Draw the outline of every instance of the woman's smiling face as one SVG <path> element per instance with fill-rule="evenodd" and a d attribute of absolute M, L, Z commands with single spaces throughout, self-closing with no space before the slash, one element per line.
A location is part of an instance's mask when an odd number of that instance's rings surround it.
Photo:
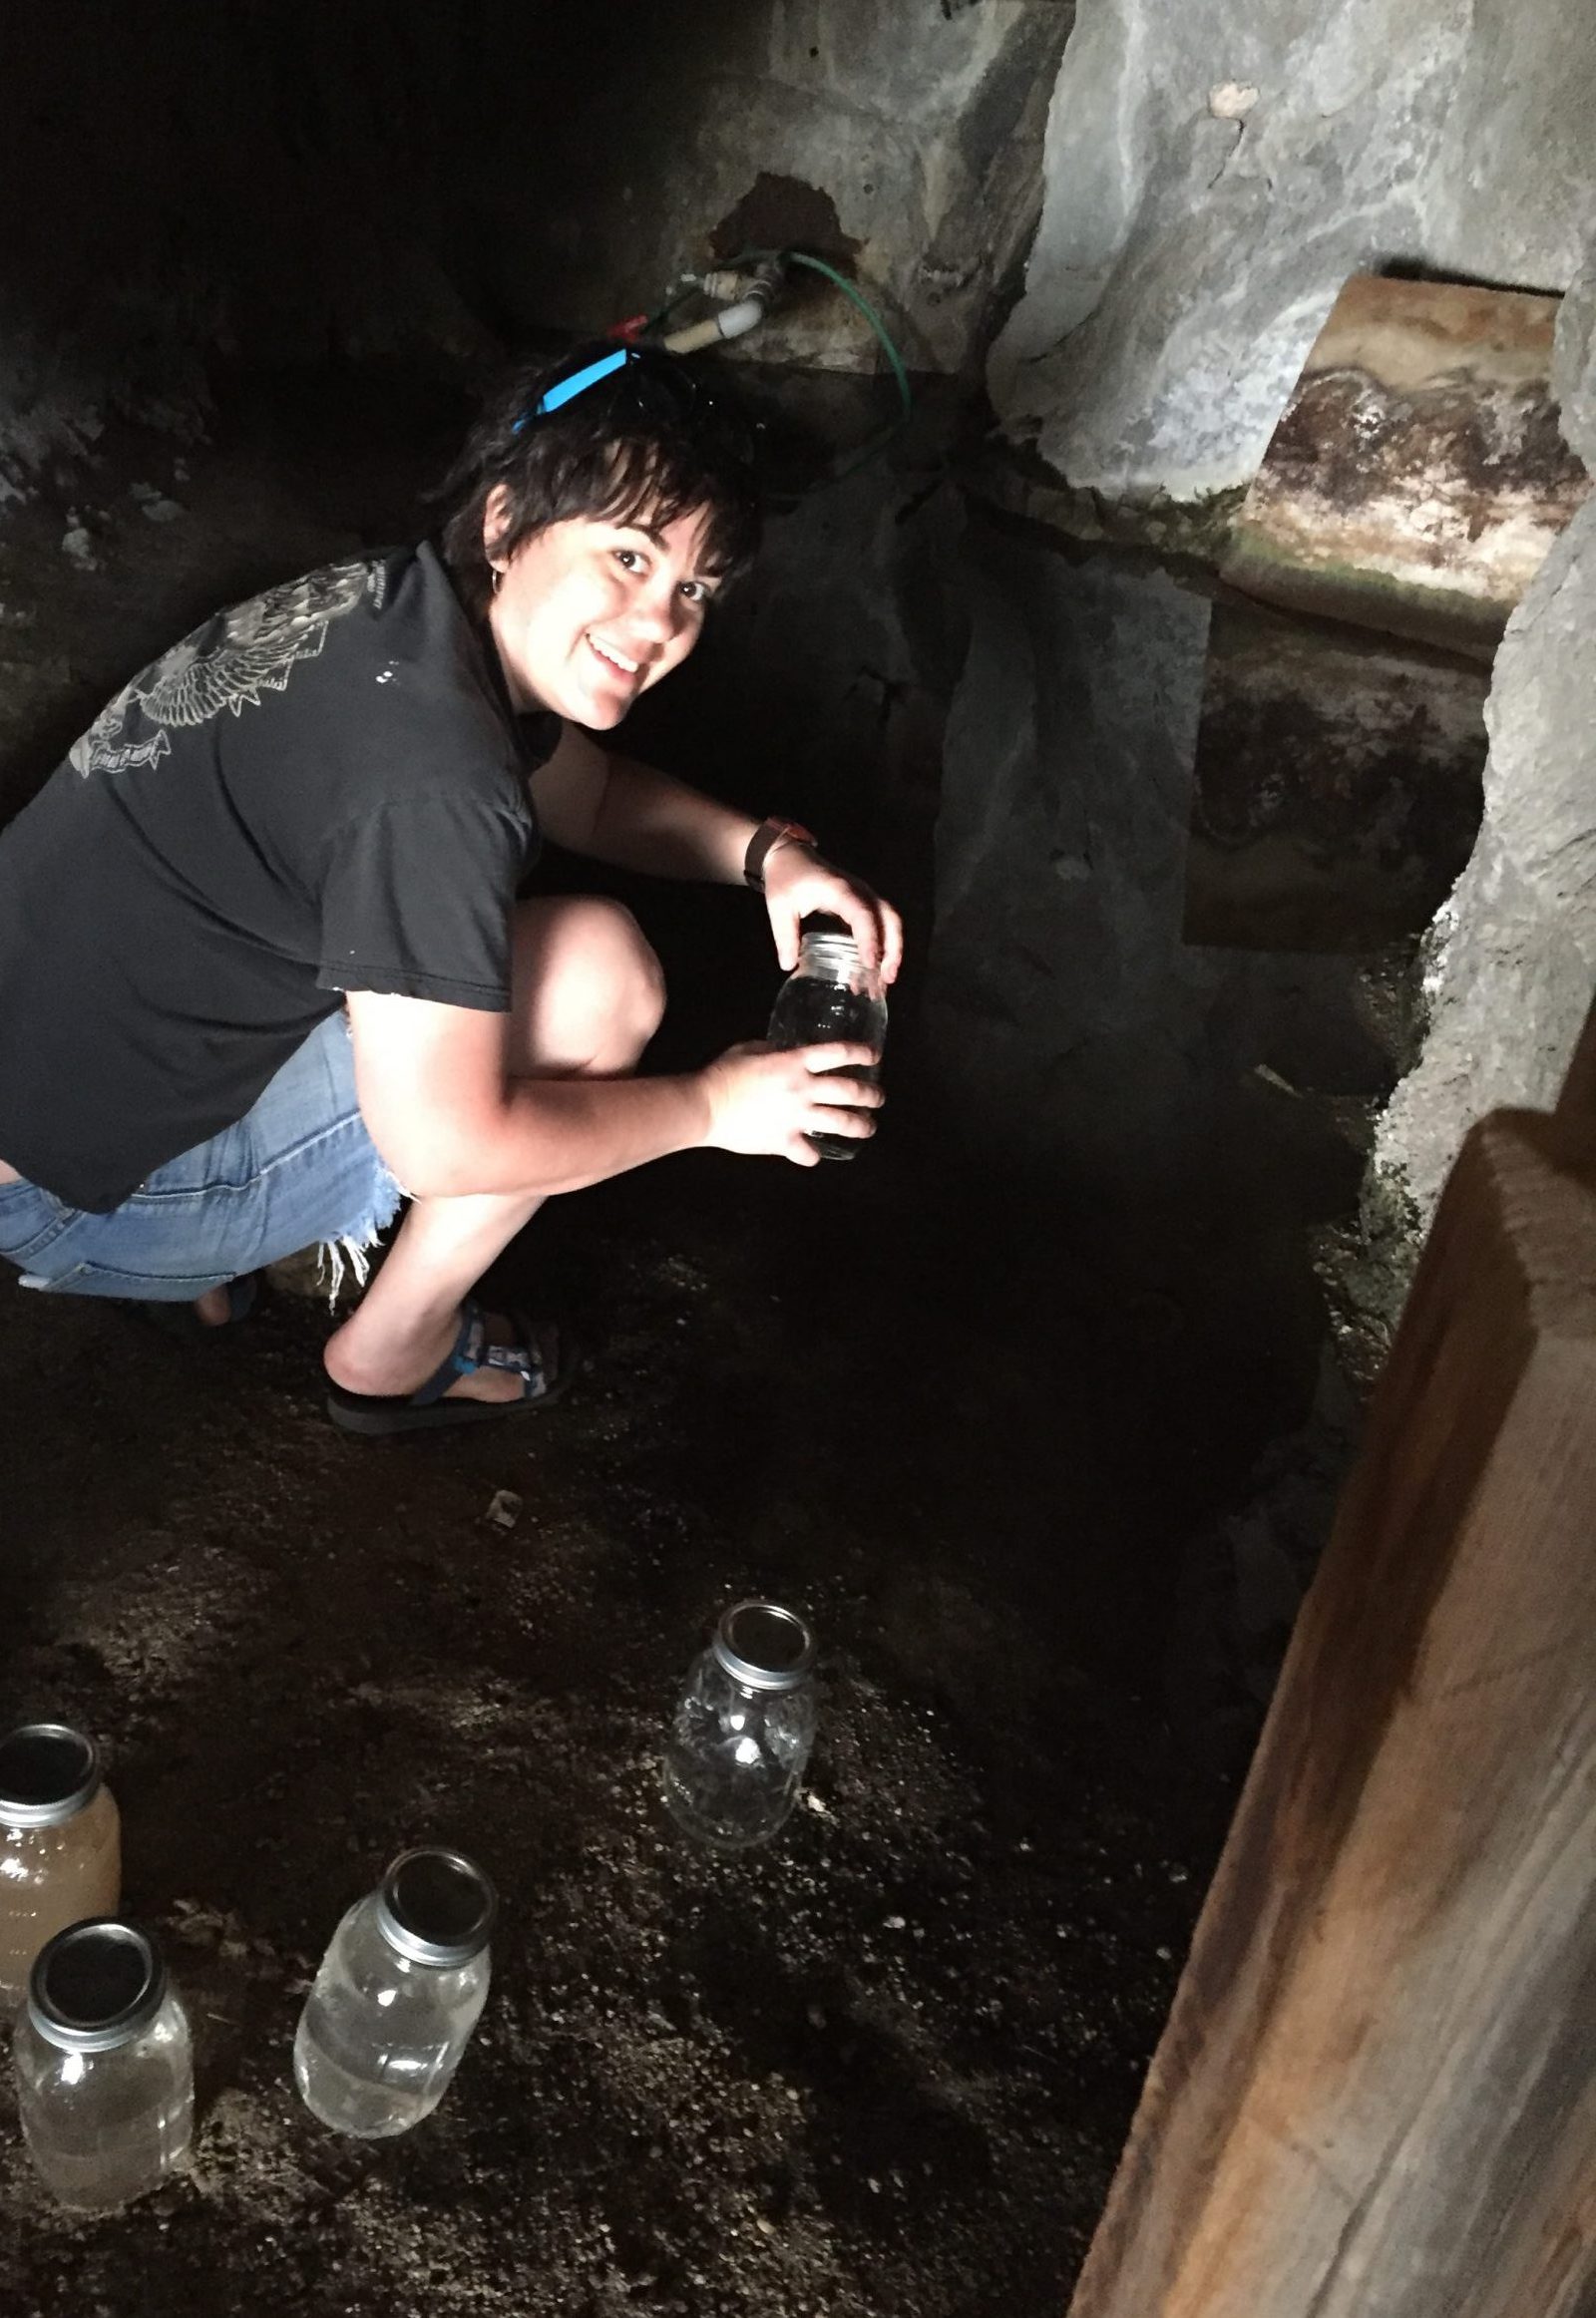
<path fill-rule="evenodd" d="M 683 662 L 697 641 L 717 580 L 702 567 L 708 513 L 695 509 L 658 528 L 575 517 L 538 532 L 502 565 L 491 547 L 496 512 L 491 502 L 486 527 L 490 559 L 502 573 L 490 608 L 490 624 L 512 696 L 519 708 L 544 708 L 600 732 L 617 726 L 639 694 Z"/>

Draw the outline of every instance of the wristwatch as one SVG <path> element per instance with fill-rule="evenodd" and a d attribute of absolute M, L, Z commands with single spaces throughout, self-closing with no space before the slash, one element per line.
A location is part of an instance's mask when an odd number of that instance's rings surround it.
<path fill-rule="evenodd" d="M 749 843 L 744 859 L 743 874 L 746 884 L 757 891 L 764 891 L 764 865 L 771 851 L 779 844 L 790 841 L 813 845 L 818 842 L 812 832 L 795 822 L 778 818 L 768 818 L 760 823 Z"/>

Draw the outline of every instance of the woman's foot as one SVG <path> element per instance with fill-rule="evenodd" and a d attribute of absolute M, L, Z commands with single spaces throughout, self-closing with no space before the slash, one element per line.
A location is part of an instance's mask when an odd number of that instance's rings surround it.
<path fill-rule="evenodd" d="M 253 1310 L 257 1295 L 257 1278 L 248 1273 L 189 1301 L 141 1301 L 132 1307 L 165 1335 L 184 1342 L 196 1340 L 217 1328 L 241 1321 Z"/>
<path fill-rule="evenodd" d="M 423 1388 L 450 1356 L 460 1338 L 466 1311 L 461 1307 L 441 1325 L 401 1343 L 372 1346 L 351 1321 L 338 1330 L 323 1349 L 323 1365 L 332 1384 L 366 1397 L 403 1398 Z M 483 1363 L 459 1374 L 439 1397 L 511 1404 L 528 1398 L 523 1371 L 513 1366 Z M 523 1336 L 517 1322 L 506 1314 L 482 1312 L 487 1347 L 514 1348 Z M 535 1358 L 543 1357 L 543 1346 L 531 1347 Z"/>
<path fill-rule="evenodd" d="M 498 1419 L 542 1408 L 560 1396 L 570 1379 L 574 1356 L 557 1328 L 516 1313 L 492 1320 L 469 1298 L 461 1310 L 454 1338 L 430 1373 L 405 1388 L 411 1364 L 359 1366 L 341 1330 L 323 1353 L 329 1379 L 327 1412 L 342 1428 L 363 1434 L 389 1436 L 447 1425 Z M 373 1391 L 367 1380 L 380 1375 L 391 1388 Z M 341 1378 L 359 1372 L 364 1381 L 352 1386 Z"/>

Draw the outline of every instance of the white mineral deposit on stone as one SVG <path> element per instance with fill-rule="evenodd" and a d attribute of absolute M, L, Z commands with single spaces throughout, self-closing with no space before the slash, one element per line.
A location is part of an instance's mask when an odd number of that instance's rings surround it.
<path fill-rule="evenodd" d="M 185 511 L 181 504 L 169 498 L 159 496 L 142 502 L 142 510 L 147 519 L 159 524 L 168 524 L 183 516 Z"/>
<path fill-rule="evenodd" d="M 69 527 L 62 539 L 62 552 L 83 569 L 93 569 L 96 563 L 91 535 L 69 510 Z"/>
<path fill-rule="evenodd" d="M 1357 8 L 1318 8 L 1303 0 L 1262 10 L 1241 0 L 1116 0 L 1075 15 L 1048 112 L 1041 211 L 1026 263 L 1025 287 L 991 352 L 989 388 L 1001 425 L 1033 441 L 1041 459 L 1078 491 L 1191 500 L 1250 482 L 1337 290 L 1373 249 L 1393 248 L 1436 271 L 1564 290 L 1577 273 L 1588 222 L 1589 0 L 1551 0 L 1540 9 L 1486 10 L 1455 0 L 1362 0 Z M 1248 126 L 1217 177 L 1192 137 L 1217 119 Z M 1224 108 L 1232 90 L 1270 92 L 1252 117 Z"/>
<path fill-rule="evenodd" d="M 1231 81 L 1217 84 L 1210 89 L 1208 97 L 1208 111 L 1214 118 L 1222 120 L 1243 120 L 1258 102 L 1260 91 L 1256 86 Z"/>

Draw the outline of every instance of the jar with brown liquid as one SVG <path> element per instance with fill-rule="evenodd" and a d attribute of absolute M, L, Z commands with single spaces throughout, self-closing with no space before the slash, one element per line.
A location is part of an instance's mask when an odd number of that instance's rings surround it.
<path fill-rule="evenodd" d="M 91 1739 L 63 1726 L 39 1723 L 19 1728 L 0 1739 L 0 2006 L 13 2009 L 26 1996 L 33 1959 L 57 1932 L 84 1919 L 116 1914 L 121 1892 L 120 1818 L 114 1799 L 103 1782 L 98 1751 Z"/>

